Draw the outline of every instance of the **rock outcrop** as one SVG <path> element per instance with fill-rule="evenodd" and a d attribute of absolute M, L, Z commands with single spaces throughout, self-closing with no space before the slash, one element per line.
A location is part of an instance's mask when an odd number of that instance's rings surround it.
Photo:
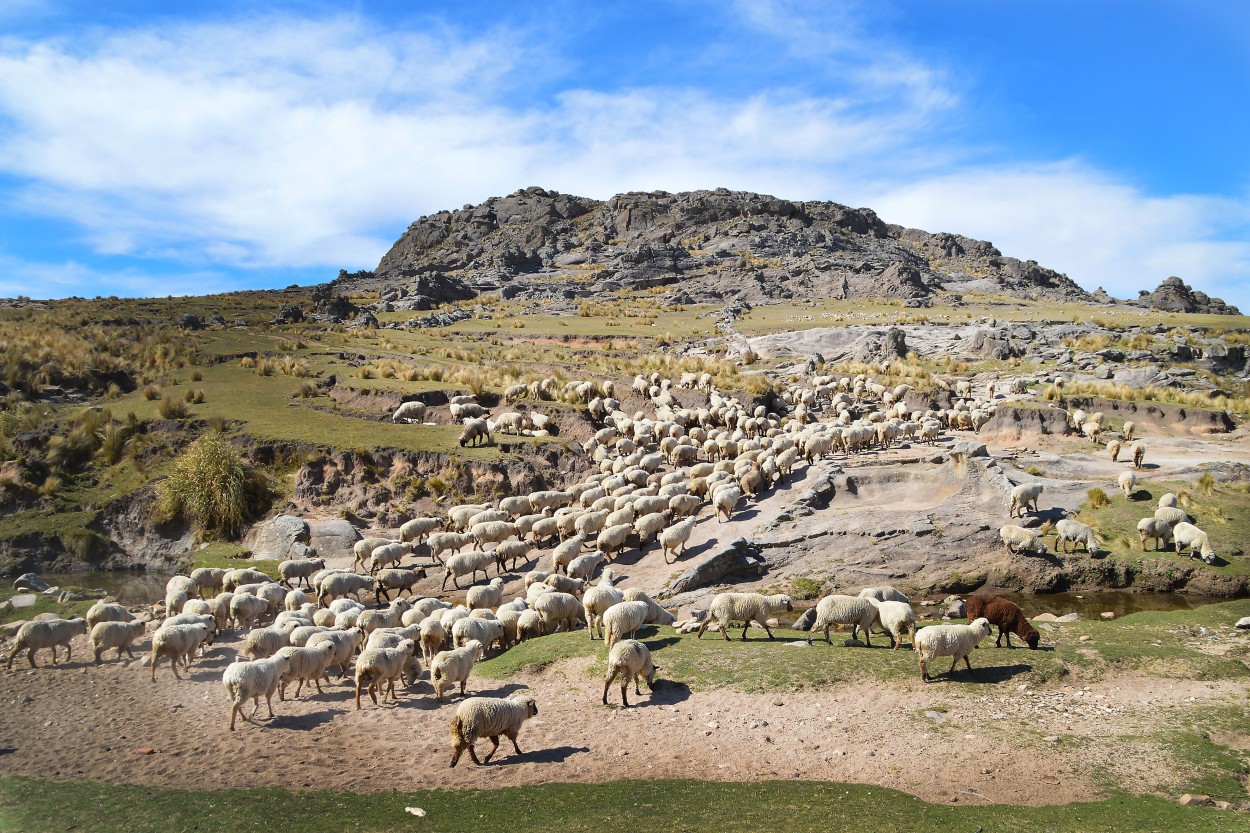
<path fill-rule="evenodd" d="M 1143 289 L 1135 303 L 1162 311 L 1230 315 L 1240 315 L 1238 308 L 1225 303 L 1222 299 L 1210 297 L 1203 292 L 1194 290 L 1179 277 L 1169 276 L 1152 293 Z"/>

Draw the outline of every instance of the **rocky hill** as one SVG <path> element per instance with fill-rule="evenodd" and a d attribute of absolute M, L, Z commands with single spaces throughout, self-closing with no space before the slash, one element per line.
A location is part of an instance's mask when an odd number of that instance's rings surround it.
<path fill-rule="evenodd" d="M 1164 311 L 1229 315 L 1240 315 L 1238 308 L 1228 304 L 1219 298 L 1213 298 L 1200 291 L 1194 290 L 1179 277 L 1171 276 L 1161 282 L 1154 292 L 1141 290 L 1140 297 L 1129 303 Z"/>
<path fill-rule="evenodd" d="M 684 303 L 738 299 L 753 302 L 816 298 L 893 298 L 921 307 L 937 291 L 982 291 L 1035 299 L 1091 301 L 1092 296 L 1060 272 L 1004 255 L 990 243 L 948 233 L 933 233 L 885 223 L 871 209 L 855 209 L 829 202 L 795 202 L 764 195 L 722 189 L 684 193 L 625 193 L 602 202 L 532 187 L 480 204 L 417 219 L 382 259 L 375 271 L 339 278 L 348 287 L 396 290 L 395 309 L 424 309 L 477 292 L 500 292 L 505 298 L 566 299 L 657 287 L 672 287 L 672 300 Z"/>

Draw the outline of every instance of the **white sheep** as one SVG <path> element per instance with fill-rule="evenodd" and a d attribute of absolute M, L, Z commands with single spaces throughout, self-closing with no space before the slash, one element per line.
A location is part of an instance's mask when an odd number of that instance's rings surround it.
<path fill-rule="evenodd" d="M 832 594 L 821 599 L 816 606 L 816 618 L 808 632 L 807 643 L 812 644 L 814 633 L 822 632 L 827 643 L 832 644 L 829 633 L 839 625 L 850 625 L 852 629 L 852 639 L 856 638 L 859 628 L 864 630 L 866 646 L 871 647 L 871 627 L 879 622 L 879 609 L 874 598 L 839 594 Z"/>
<path fill-rule="evenodd" d="M 502 646 L 505 636 L 505 628 L 499 621 L 474 617 L 466 617 L 455 622 L 451 628 L 453 647 L 461 647 L 471 641 L 479 642 L 488 651 L 496 642 Z"/>
<path fill-rule="evenodd" d="M 431 533 L 443 527 L 445 521 L 440 518 L 419 517 L 404 523 L 399 529 L 401 542 L 410 543 L 419 543 Z"/>
<path fill-rule="evenodd" d="M 445 574 L 441 589 L 445 591 L 447 580 L 451 579 L 455 588 L 459 590 L 458 578 L 467 574 L 471 576 L 471 584 L 476 581 L 476 572 L 482 571 L 486 578 L 488 567 L 495 562 L 495 554 L 491 551 L 473 550 L 465 553 L 458 553 L 448 558 L 444 563 Z"/>
<path fill-rule="evenodd" d="M 528 563 L 530 550 L 532 546 L 529 542 L 522 540 L 508 540 L 498 544 L 494 551 L 495 558 L 498 569 L 501 574 L 507 569 L 515 569 L 519 559 L 524 559 L 523 563 Z"/>
<path fill-rule="evenodd" d="M 253 629 L 246 634 L 239 653 L 251 659 L 258 659 L 267 658 L 277 653 L 279 649 L 288 645 L 291 629 L 271 627 L 260 629 Z"/>
<path fill-rule="evenodd" d="M 1135 490 L 1137 483 L 1137 479 L 1136 475 L 1133 471 L 1127 470 L 1118 475 L 1117 484 L 1126 498 L 1130 498 Z"/>
<path fill-rule="evenodd" d="M 783 609 L 789 611 L 793 610 L 792 602 L 789 596 L 782 594 L 767 596 L 757 593 L 720 593 L 713 598 L 709 610 L 709 615 L 700 626 L 698 633 L 700 639 L 708 626 L 714 622 L 724 638 L 728 641 L 727 629 L 731 623 L 740 621 L 745 623 L 741 639 L 745 640 L 747 631 L 753 620 L 766 630 L 769 640 L 774 638 L 766 620 L 773 614 Z"/>
<path fill-rule="evenodd" d="M 325 569 L 325 560 L 321 558 L 290 559 L 280 562 L 278 569 L 281 578 L 279 583 L 288 588 L 292 588 L 291 579 L 300 579 L 305 586 L 311 587 L 309 579 L 317 570 Z"/>
<path fill-rule="evenodd" d="M 1178 555 L 1185 549 L 1189 548 L 1191 557 L 1198 555 L 1206 564 L 1214 564 L 1216 560 L 1216 555 L 1210 544 L 1208 534 L 1193 524 L 1186 522 L 1179 522 L 1172 529 L 1172 533 L 1175 543 L 1175 550 Z"/>
<path fill-rule="evenodd" d="M 476 766 L 488 762 L 498 748 L 501 735 L 509 738 L 517 755 L 522 754 L 517 743 L 517 736 L 524 721 L 536 715 L 538 710 L 534 699 L 526 693 L 518 691 L 507 698 L 472 697 L 462 702 L 457 708 L 451 723 L 452 749 L 453 755 L 449 767 L 454 767 L 466 749 Z M 480 738 L 488 738 L 494 743 L 491 750 L 482 761 L 478 758 L 473 744 Z"/>
<path fill-rule="evenodd" d="M 354 559 L 352 569 L 359 567 L 363 569 L 371 556 L 374 549 L 397 542 L 393 539 L 376 537 L 366 537 L 355 542 L 353 546 Z M 320 582 L 320 578 L 314 577 L 313 582 L 315 588 Z"/>
<path fill-rule="evenodd" d="M 133 621 L 134 617 L 124 606 L 114 603 L 108 603 L 102 600 L 95 603 L 87 612 L 85 616 L 88 628 L 93 628 L 97 623 L 110 621 L 125 622 Z"/>
<path fill-rule="evenodd" d="M 319 694 L 323 693 L 319 681 L 324 677 L 328 681 L 328 667 L 333 661 L 336 651 L 335 646 L 327 641 L 311 646 L 292 645 L 281 648 L 275 655 L 287 659 L 289 666 L 288 671 L 282 674 L 278 691 L 280 700 L 285 700 L 286 686 L 293 681 L 299 681 L 292 699 L 298 699 L 305 682 L 312 680 Z"/>
<path fill-rule="evenodd" d="M 502 594 L 504 582 L 502 578 L 497 577 L 485 586 L 474 586 L 469 589 L 466 596 L 466 605 L 471 611 L 480 608 L 498 608 L 502 603 Z"/>
<path fill-rule="evenodd" d="M 86 634 L 88 629 L 86 620 L 80 617 L 68 620 L 60 619 L 49 621 L 30 621 L 22 625 L 18 631 L 16 640 L 7 662 L 7 668 L 11 669 L 14 658 L 23 650 L 27 651 L 28 661 L 32 668 L 36 667 L 34 656 L 37 651 L 49 647 L 53 654 L 52 664 L 57 665 L 57 648 L 63 646 L 66 651 L 66 662 L 72 658 L 71 642 L 74 636 Z"/>
<path fill-rule="evenodd" d="M 564 572 L 571 561 L 580 555 L 586 540 L 583 536 L 577 535 L 557 545 L 552 551 L 552 565 L 550 572 L 554 574 Z"/>
<path fill-rule="evenodd" d="M 348 665 L 352 657 L 364 641 L 364 633 L 358 628 L 353 627 L 345 630 L 334 630 L 313 634 L 308 640 L 305 647 L 315 647 L 323 643 L 328 643 L 334 646 L 334 654 L 327 663 L 327 667 L 331 665 L 337 665 L 339 669 L 339 678 L 346 676 Z"/>
<path fill-rule="evenodd" d="M 648 611 L 643 623 L 650 624 L 670 626 L 675 623 L 675 616 L 667 610 L 661 606 L 644 591 L 639 588 L 629 588 L 624 591 L 624 601 L 640 601 L 647 604 Z"/>
<path fill-rule="evenodd" d="M 479 417 L 475 418 L 471 417 L 463 420 L 464 429 L 458 439 L 458 443 L 462 447 L 469 445 L 475 446 L 484 440 L 487 445 L 494 444 L 489 432 L 489 425 L 486 419 Z"/>
<path fill-rule="evenodd" d="M 362 592 L 375 589 L 376 583 L 372 577 L 353 573 L 336 573 L 328 576 L 322 581 L 318 588 L 318 605 L 325 606 L 335 599 L 352 595 L 359 599 Z"/>
<path fill-rule="evenodd" d="M 483 547 L 487 544 L 492 543 L 497 544 L 519 535 L 516 525 L 508 521 L 496 520 L 476 523 L 471 527 L 470 532 L 479 548 Z"/>
<path fill-rule="evenodd" d="M 121 621 L 102 621 L 93 626 L 90 632 L 90 639 L 94 652 L 96 664 L 100 664 L 102 655 L 107 650 L 114 647 L 117 651 L 117 657 L 119 661 L 123 650 L 133 659 L 134 655 L 131 649 L 132 643 L 146 633 L 146 622 L 136 620 L 127 622 Z"/>
<path fill-rule="evenodd" d="M 654 690 L 656 674 L 658 667 L 654 665 L 649 648 L 641 642 L 632 639 L 618 641 L 610 650 L 608 658 L 608 672 L 605 682 L 602 703 L 607 706 L 607 694 L 612 682 L 617 676 L 621 676 L 621 698 L 623 707 L 628 708 L 627 689 L 630 681 L 634 682 L 636 695 L 641 696 L 638 679 L 642 678 L 648 686 L 649 690 Z"/>
<path fill-rule="evenodd" d="M 585 591 L 582 602 L 590 638 L 595 640 L 596 634 L 602 639 L 602 623 L 601 618 L 604 612 L 613 605 L 625 600 L 623 592 L 612 585 L 614 576 L 611 569 L 607 569 L 598 584 Z"/>
<path fill-rule="evenodd" d="M 417 400 L 402 403 L 392 414 L 392 422 L 397 423 L 401 421 L 423 423 L 427 413 L 428 407 L 425 403 Z"/>
<path fill-rule="evenodd" d="M 443 702 L 443 692 L 458 682 L 460 686 L 460 695 L 464 696 L 467 682 L 475 662 L 485 657 L 485 648 L 480 642 L 470 641 L 460 647 L 452 650 L 439 652 L 430 663 L 430 677 L 438 702 Z"/>
<path fill-rule="evenodd" d="M 222 589 L 231 592 L 240 585 L 269 582 L 270 578 L 268 574 L 251 568 L 239 568 L 228 571 L 222 578 Z"/>
<path fill-rule="evenodd" d="M 434 656 L 442 647 L 446 640 L 447 630 L 443 624 L 440 617 L 431 615 L 419 622 L 419 639 L 422 649 L 422 658 L 428 665 Z"/>
<path fill-rule="evenodd" d="M 602 620 L 605 632 L 604 639 L 609 648 L 628 635 L 632 635 L 644 624 L 649 612 L 649 607 L 645 601 L 623 601 L 609 607 L 603 615 Z"/>
<path fill-rule="evenodd" d="M 273 719 L 272 704 L 272 695 L 280 684 L 282 675 L 290 670 L 289 662 L 286 657 L 276 656 L 270 658 L 251 661 L 237 661 L 228 666 L 223 674 L 223 684 L 232 703 L 229 728 L 234 731 L 236 714 L 243 717 L 249 723 L 259 709 L 259 699 L 263 695 L 266 701 L 269 717 Z M 242 706 L 250 696 L 254 701 L 255 705 L 251 716 L 244 716 Z"/>
<path fill-rule="evenodd" d="M 401 626 L 403 613 L 411 609 L 411 603 L 406 600 L 396 598 L 386 609 L 366 610 L 361 612 L 357 618 L 357 625 L 367 637 L 374 630 L 380 628 L 392 628 Z"/>
<path fill-rule="evenodd" d="M 1164 548 L 1172 541 L 1172 523 L 1152 517 L 1141 519 L 1137 525 L 1137 529 L 1142 550 L 1145 551 L 1147 539 L 1153 539 L 1155 543 L 1155 550 L 1158 551 Z"/>
<path fill-rule="evenodd" d="M 556 591 L 542 594 L 532 601 L 532 607 L 538 613 L 544 633 L 556 632 L 562 627 L 567 631 L 571 631 L 577 623 L 584 620 L 584 611 L 580 600 L 574 595 Z"/>
<path fill-rule="evenodd" d="M 658 540 L 661 545 L 662 553 L 665 563 L 671 563 L 668 554 L 672 553 L 674 563 L 684 552 L 686 544 L 692 536 L 697 518 L 689 517 L 670 526 L 659 533 Z"/>
<path fill-rule="evenodd" d="M 396 542 L 383 545 L 372 550 L 370 557 L 369 572 L 375 575 L 380 569 L 393 566 L 398 567 L 406 556 L 412 553 L 412 544 L 403 542 Z"/>
<path fill-rule="evenodd" d="M 623 523 L 617 525 L 604 527 L 598 534 L 595 543 L 596 549 L 605 555 L 607 559 L 611 560 L 613 554 L 619 550 L 625 548 L 628 537 L 635 531 L 632 523 Z"/>
<path fill-rule="evenodd" d="M 1121 442 L 1115 438 L 1107 442 L 1106 447 L 1110 455 L 1112 462 L 1118 462 L 1118 457 L 1121 450 Z"/>
<path fill-rule="evenodd" d="M 953 673 L 956 665 L 960 658 L 964 660 L 970 674 L 972 670 L 968 656 L 978 643 L 990 635 L 993 630 L 988 620 L 982 617 L 967 625 L 957 624 L 934 625 L 923 628 L 916 632 L 913 638 L 913 645 L 918 654 L 920 668 L 923 682 L 928 682 L 927 661 L 942 656 L 952 656 L 952 665 L 949 673 Z"/>
<path fill-rule="evenodd" d="M 1031 553 L 1041 555 L 1047 553 L 1046 545 L 1041 537 L 1040 531 L 1009 524 L 999 528 L 999 538 L 1006 545 L 1009 552 L 1014 553 Z"/>
<path fill-rule="evenodd" d="M 1034 512 L 1038 511 L 1038 500 L 1044 489 L 1044 485 L 1039 483 L 1019 484 L 1012 489 L 1010 496 L 1009 517 L 1016 517 L 1017 509 L 1021 517 L 1030 509 Z"/>
<path fill-rule="evenodd" d="M 736 505 L 743 498 L 743 492 L 739 487 L 730 485 L 719 489 L 712 495 L 712 502 L 718 522 L 728 522 Z M 723 513 L 724 520 L 720 521 Z"/>
<path fill-rule="evenodd" d="M 360 697 L 362 690 L 367 690 L 374 705 L 378 705 L 377 692 L 389 683 L 389 698 L 396 701 L 395 680 L 402 675 L 416 648 L 416 643 L 410 639 L 404 639 L 394 648 L 367 648 L 357 657 L 356 665 L 355 706 L 360 710 Z M 388 693 L 383 690 L 383 703 L 386 699 Z"/>
<path fill-rule="evenodd" d="M 414 588 L 417 582 L 427 577 L 424 568 L 391 568 L 379 570 L 375 577 L 377 600 L 386 603 L 390 603 L 390 591 L 396 591 L 396 598 L 401 597 L 404 591 L 409 592 L 410 596 L 415 595 Z"/>
<path fill-rule="evenodd" d="M 1134 469 L 1141 469 L 1146 450 L 1146 444 L 1141 441 L 1136 441 L 1131 448 Z"/>
<path fill-rule="evenodd" d="M 891 639 L 893 649 L 897 650 L 901 644 L 903 636 L 907 635 L 914 649 L 916 626 L 916 614 L 908 602 L 888 600 L 882 602 L 868 596 L 868 601 L 876 606 L 880 626 Z"/>
<path fill-rule="evenodd" d="M 1088 554 L 1096 554 L 1099 550 L 1099 545 L 1093 529 L 1088 525 L 1072 519 L 1065 518 L 1057 522 L 1054 527 L 1056 535 L 1055 546 L 1055 551 L 1067 554 L 1069 542 L 1074 552 L 1077 544 L 1082 544 Z"/>
<path fill-rule="evenodd" d="M 911 604 L 909 598 L 900 591 L 893 587 L 887 585 L 885 586 L 869 587 L 862 589 L 858 595 L 859 598 L 872 599 L 879 601 L 893 601 Z"/>
<path fill-rule="evenodd" d="M 604 551 L 597 549 L 594 553 L 579 556 L 571 561 L 567 567 L 567 577 L 574 580 L 588 581 L 592 578 L 599 565 L 604 559 Z"/>
<path fill-rule="evenodd" d="M 1182 510 L 1173 506 L 1159 506 L 1154 513 L 1154 518 L 1165 522 L 1174 527 L 1179 523 L 1190 522 L 1190 517 Z"/>
<path fill-rule="evenodd" d="M 156 631 L 152 638 L 150 658 L 151 678 L 155 682 L 156 667 L 161 657 L 169 657 L 175 678 L 181 680 L 177 668 L 180 659 L 186 668 L 190 668 L 191 658 L 194 653 L 209 636 L 209 627 L 204 624 L 185 624 L 163 627 Z"/>
<path fill-rule="evenodd" d="M 225 575 L 230 571 L 225 568 L 196 568 L 190 572 L 190 577 L 196 584 L 198 594 L 202 597 L 206 591 L 211 590 L 221 591 Z"/>

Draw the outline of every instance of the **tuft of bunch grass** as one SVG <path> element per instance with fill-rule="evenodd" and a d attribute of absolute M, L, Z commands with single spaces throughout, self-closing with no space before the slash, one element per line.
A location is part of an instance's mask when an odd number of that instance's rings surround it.
<path fill-rule="evenodd" d="M 1087 499 L 1091 508 L 1098 509 L 1108 506 L 1110 503 L 1108 496 L 1104 490 L 1098 487 L 1092 487 L 1087 492 Z"/>
<path fill-rule="evenodd" d="M 232 446 L 218 435 L 209 434 L 193 442 L 175 462 L 172 474 L 158 485 L 161 510 L 169 517 L 182 516 L 199 534 L 236 537 L 247 521 L 265 506 L 270 496 L 269 485 L 264 475 L 249 466 Z"/>

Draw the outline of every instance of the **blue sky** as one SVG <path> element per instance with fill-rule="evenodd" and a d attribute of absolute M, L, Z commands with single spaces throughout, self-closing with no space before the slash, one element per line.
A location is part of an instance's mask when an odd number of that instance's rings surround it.
<path fill-rule="evenodd" d="M 1003 2 L 996 0 L 833 2 L 460 2 L 256 3 L 9 0 L 0 5 L 0 296 L 185 294 L 325 281 L 342 269 L 372 268 L 413 218 L 534 185 L 603 199 L 620 191 L 728 187 L 874 208 L 885 221 L 992 240 L 1003 252 L 1064 271 L 1081 284 L 1126 298 L 1172 274 L 1250 310 L 1250 5 L 1236 2 Z"/>

